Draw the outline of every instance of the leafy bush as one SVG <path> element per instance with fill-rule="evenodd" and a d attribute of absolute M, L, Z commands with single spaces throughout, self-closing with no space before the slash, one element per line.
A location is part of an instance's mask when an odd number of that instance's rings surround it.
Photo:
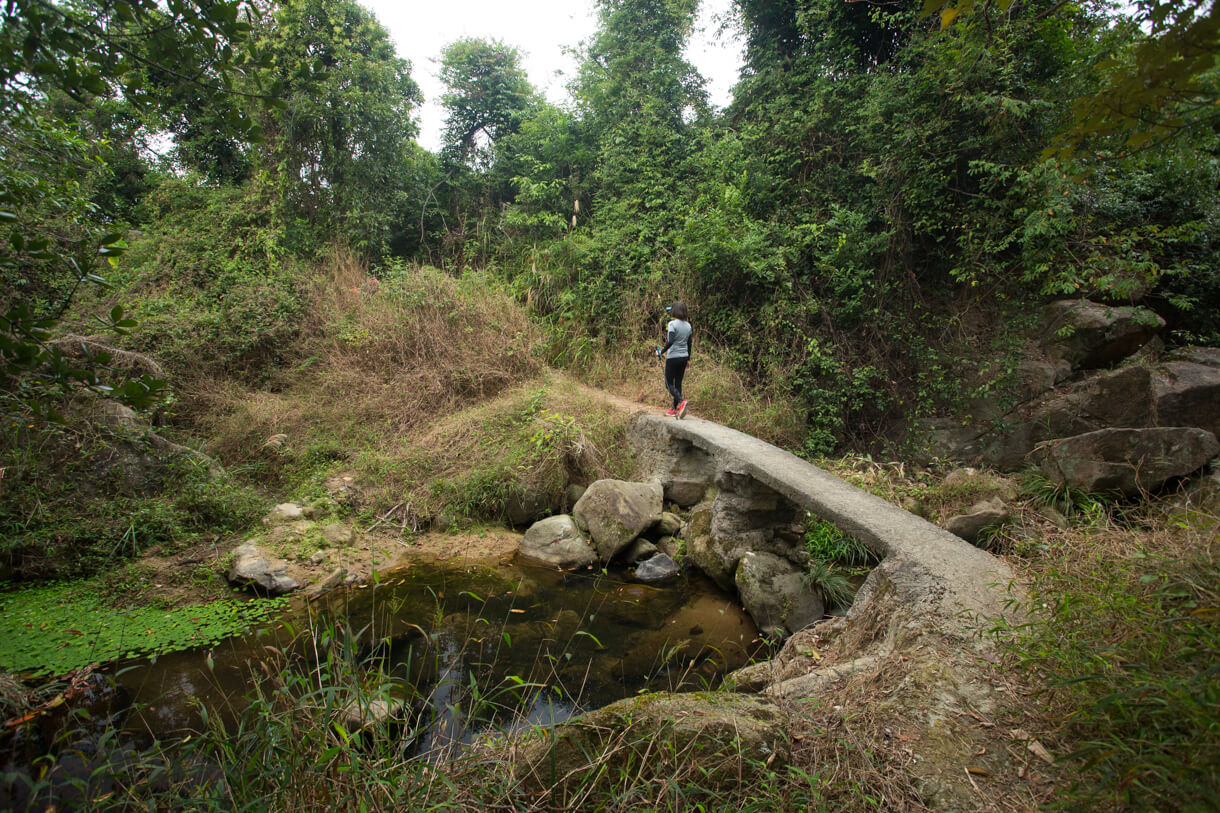
<path fill-rule="evenodd" d="M 148 224 L 112 276 L 117 289 L 111 301 L 127 303 L 141 326 L 130 337 L 129 346 L 148 353 L 167 365 L 180 384 L 183 375 L 246 375 L 256 378 L 280 358 L 293 356 L 292 345 L 300 333 L 304 313 L 307 267 L 284 251 L 268 198 L 257 186 L 241 189 L 196 186 L 180 179 L 165 180 L 145 202 Z"/>
<path fill-rule="evenodd" d="M 827 562 L 852 567 L 866 567 L 877 563 L 877 557 L 866 545 L 825 520 L 811 518 L 806 521 L 805 543 L 807 551 L 813 558 Z"/>

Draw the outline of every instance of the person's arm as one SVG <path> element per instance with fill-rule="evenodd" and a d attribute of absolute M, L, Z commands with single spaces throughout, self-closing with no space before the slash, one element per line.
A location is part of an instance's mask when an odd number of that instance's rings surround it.
<path fill-rule="evenodd" d="M 677 331 L 672 326 L 672 321 L 671 325 L 668 329 L 667 336 L 667 340 L 665 344 L 661 349 L 661 354 L 664 355 L 669 349 L 677 338 Z"/>

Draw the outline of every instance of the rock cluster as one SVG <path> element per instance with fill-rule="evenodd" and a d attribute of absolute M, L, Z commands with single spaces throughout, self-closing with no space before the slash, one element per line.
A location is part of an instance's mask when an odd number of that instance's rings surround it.
<path fill-rule="evenodd" d="M 826 609 L 819 593 L 804 582 L 804 570 L 809 558 L 803 546 L 803 514 L 780 495 L 751 478 L 724 472 L 718 474 L 709 456 L 692 446 L 679 456 L 666 484 L 601 480 L 589 485 L 574 506 L 572 515 L 559 515 L 535 522 L 524 536 L 519 550 L 523 556 L 561 568 L 574 568 L 614 562 L 638 563 L 634 577 L 644 581 L 660 581 L 677 575 L 678 536 L 685 542 L 687 560 L 729 592 L 734 592 L 762 630 L 782 637 L 823 617 Z M 688 522 L 662 508 L 667 503 L 689 508 Z"/>
<path fill-rule="evenodd" d="M 570 515 L 562 514 L 537 521 L 528 529 L 521 542 L 520 553 L 528 558 L 566 569 L 616 562 L 641 563 L 636 572 L 637 579 L 657 582 L 675 576 L 678 570 L 671 557 L 661 552 L 653 540 L 671 539 L 681 532 L 682 523 L 680 518 L 663 510 L 663 490 L 658 482 L 644 483 L 605 479 L 593 483 L 583 490 Z"/>
<path fill-rule="evenodd" d="M 341 523 L 322 524 L 318 522 L 327 511 L 325 507 L 282 502 L 261 519 L 266 529 L 264 534 L 246 541 L 231 552 L 232 560 L 225 573 L 227 580 L 235 586 L 250 588 L 273 595 L 283 595 L 300 589 L 302 580 L 308 584 L 312 582 L 311 595 L 315 596 L 339 586 L 349 580 L 349 574 L 345 567 L 333 566 L 325 577 L 315 576 L 316 572 L 308 569 L 322 567 L 328 558 L 328 550 L 317 550 L 307 556 L 289 551 L 284 557 L 275 556 L 274 550 L 304 543 L 340 548 L 353 544 L 358 539 L 354 526 Z"/>
<path fill-rule="evenodd" d="M 978 403 L 976 412 L 987 419 L 968 426 L 935 425 L 926 427 L 931 454 L 937 457 L 978 461 L 1002 471 L 1012 471 L 1034 462 L 1050 480 L 1078 490 L 1129 495 L 1156 489 L 1169 480 L 1196 472 L 1215 455 L 1220 424 L 1220 349 L 1193 347 L 1162 353 L 1158 333 L 1166 324 L 1156 313 L 1141 307 L 1112 307 L 1085 300 L 1063 300 L 1045 307 L 1038 344 L 1018 368 L 1020 403 L 1008 410 L 997 409 L 997 398 Z"/>

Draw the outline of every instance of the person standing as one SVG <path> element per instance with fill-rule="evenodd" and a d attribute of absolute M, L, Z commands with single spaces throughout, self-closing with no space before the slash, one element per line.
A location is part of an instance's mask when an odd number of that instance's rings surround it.
<path fill-rule="evenodd" d="M 658 350 L 658 355 L 663 355 L 665 359 L 665 386 L 673 400 L 673 406 L 665 413 L 669 416 L 675 416 L 680 419 L 684 417 L 688 403 L 681 392 L 684 375 L 690 361 L 692 345 L 692 327 L 689 321 L 688 309 L 683 302 L 677 301 L 667 309 L 672 317 L 666 328 L 666 345 Z"/>

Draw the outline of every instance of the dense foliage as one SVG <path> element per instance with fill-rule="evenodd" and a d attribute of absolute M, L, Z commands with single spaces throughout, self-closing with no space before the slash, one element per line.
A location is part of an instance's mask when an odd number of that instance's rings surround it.
<path fill-rule="evenodd" d="M 496 269 L 556 331 L 555 361 L 577 357 L 563 346 L 628 345 L 653 339 L 662 302 L 681 297 L 694 304 L 699 332 L 751 381 L 776 385 L 804 403 L 810 452 L 883 442 L 904 422 L 995 384 L 1023 310 L 1042 296 L 1083 293 L 1120 302 L 1146 297 L 1170 320 L 1176 341 L 1218 341 L 1216 264 L 1215 9 L 1148 2 L 1137 9 L 1142 27 L 1100 3 L 864 4 L 825 0 L 742 0 L 736 7 L 747 59 L 732 105 L 722 113 L 709 109 L 701 78 L 683 56 L 698 5 L 692 0 L 603 0 L 567 110 L 545 102 L 527 81 L 516 48 L 498 41 L 458 40 L 442 52 L 447 147 L 436 156 L 414 144 L 418 88 L 379 23 L 351 0 L 286 0 L 260 10 L 238 4 L 113 4 L 92 0 L 72 8 L 18 3 L 8 9 L 3 36 L 15 49 L 3 67 L 6 139 L 3 190 L 11 237 L 0 249 L 6 304 L 25 308 L 5 323 L 28 349 L 52 334 L 33 320 L 60 315 L 102 255 L 122 253 L 125 226 L 151 226 L 156 235 L 140 252 L 162 252 L 164 235 L 200 236 L 192 257 L 177 249 L 154 286 L 143 272 L 122 278 L 146 317 L 149 292 L 169 297 L 160 330 L 145 334 L 140 347 L 163 346 L 164 332 L 226 348 L 216 362 L 248 367 L 250 347 L 283 345 L 299 315 L 302 272 L 319 253 L 341 243 L 374 260 L 389 255 L 435 263 L 454 274 L 474 265 Z M 37 402 L 28 373 L 57 362 L 27 351 L 5 351 L 14 409 Z M 214 258 L 206 226 L 223 221 L 239 247 L 231 259 Z M 172 303 L 210 301 L 221 308 L 188 315 Z M 146 146 L 167 135 L 173 150 L 155 161 Z M 1148 93 L 1113 101 L 1136 80 Z M 104 379 L 86 371 L 70 379 L 96 387 Z M 131 310 L 125 293 L 97 301 Z M 944 314 L 954 313 L 959 329 L 945 330 Z"/>

